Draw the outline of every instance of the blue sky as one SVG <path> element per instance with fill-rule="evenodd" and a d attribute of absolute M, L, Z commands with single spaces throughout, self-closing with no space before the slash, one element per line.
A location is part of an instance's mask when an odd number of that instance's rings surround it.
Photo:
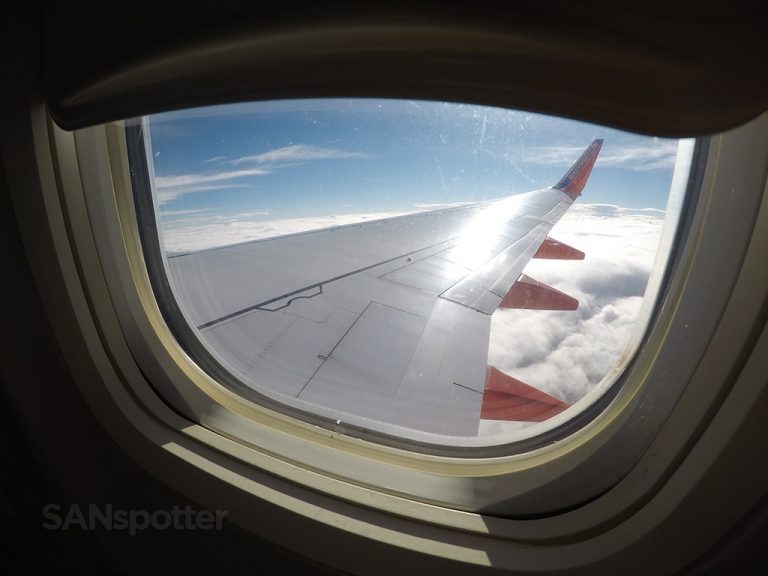
<path fill-rule="evenodd" d="M 189 218 L 211 215 L 262 217 L 266 220 L 367 212 L 410 211 L 427 205 L 486 200 L 553 185 L 594 138 L 605 138 L 605 143 L 581 202 L 615 204 L 623 207 L 664 209 L 675 159 L 676 141 L 640 136 L 590 124 L 510 110 L 459 104 L 401 100 L 327 99 L 239 104 L 155 115 L 150 118 L 151 142 L 159 207 L 164 220 L 178 224 Z"/>

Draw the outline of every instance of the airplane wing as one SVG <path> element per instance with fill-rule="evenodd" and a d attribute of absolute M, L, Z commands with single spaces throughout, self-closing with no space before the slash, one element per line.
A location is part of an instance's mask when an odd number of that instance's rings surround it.
<path fill-rule="evenodd" d="M 168 257 L 169 277 L 180 305 L 210 351 L 248 386 L 275 399 L 293 399 L 317 412 L 343 421 L 350 416 L 431 432 L 452 435 L 476 435 L 480 418 L 539 421 L 563 410 L 568 405 L 487 365 L 491 316 L 498 307 L 576 309 L 577 301 L 522 274 L 530 258 L 583 258 L 583 253 L 547 237 L 550 230 L 581 193 L 604 141 L 595 139 L 556 186 L 497 200 L 300 233 Z"/>

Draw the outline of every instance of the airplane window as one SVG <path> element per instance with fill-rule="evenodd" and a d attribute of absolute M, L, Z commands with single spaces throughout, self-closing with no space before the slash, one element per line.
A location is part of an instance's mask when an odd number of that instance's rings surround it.
<path fill-rule="evenodd" d="M 661 238 L 676 227 L 679 202 L 669 201 L 670 189 L 684 188 L 693 145 L 689 142 L 641 136 L 594 125 L 519 111 L 456 103 L 362 99 L 318 99 L 236 104 L 153 115 L 128 128 L 142 137 L 128 139 L 129 145 L 141 148 L 148 176 L 146 190 L 136 181 L 140 217 L 155 224 L 143 227 L 145 245 L 154 246 L 173 301 L 164 305 L 179 313 L 168 321 L 178 334 L 187 331 L 185 346 L 195 360 L 238 393 L 349 434 L 371 433 L 444 445 L 487 446 L 529 438 L 560 425 L 598 401 L 617 381 L 636 349 L 651 317 L 667 252 L 658 250 Z"/>

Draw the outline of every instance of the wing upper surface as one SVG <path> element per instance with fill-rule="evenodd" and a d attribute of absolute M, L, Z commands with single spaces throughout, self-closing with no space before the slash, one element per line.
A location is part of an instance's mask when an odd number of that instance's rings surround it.
<path fill-rule="evenodd" d="M 476 435 L 483 400 L 491 316 L 508 293 L 553 226 L 574 200 L 568 193 L 555 187 L 493 201 L 326 229 L 169 257 L 170 276 L 177 298 L 210 350 L 235 374 L 253 389 L 279 400 L 291 399 L 333 419 L 362 420 L 450 435 Z"/>

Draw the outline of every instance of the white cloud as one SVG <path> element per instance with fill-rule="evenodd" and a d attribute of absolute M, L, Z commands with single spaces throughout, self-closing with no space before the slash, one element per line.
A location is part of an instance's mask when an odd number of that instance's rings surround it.
<path fill-rule="evenodd" d="M 187 216 L 193 214 L 197 214 L 210 212 L 210 209 L 204 208 L 199 209 L 172 210 L 160 209 L 160 217 L 166 217 Z"/>
<path fill-rule="evenodd" d="M 603 168 L 608 166 L 625 168 L 635 171 L 646 171 L 660 169 L 672 169 L 675 164 L 678 142 L 673 140 L 652 140 L 645 144 L 622 145 L 612 144 L 605 144 L 597 161 Z M 568 166 L 572 165 L 574 161 L 584 150 L 584 146 L 543 146 L 539 147 L 529 147 L 524 150 L 524 161 L 533 164 Z"/>
<path fill-rule="evenodd" d="M 169 223 L 165 223 L 161 226 L 165 248 L 168 252 L 186 252 L 277 236 L 372 220 L 388 218 L 405 214 L 404 212 L 384 212 L 352 214 L 272 220 L 265 220 L 264 216 L 269 216 L 269 211 L 256 211 L 240 213 L 229 216 L 191 218 Z"/>
<path fill-rule="evenodd" d="M 415 203 L 414 208 L 418 211 L 426 210 L 425 211 L 447 208 L 463 206 L 472 204 L 474 202 L 455 202 L 451 203 Z"/>
<path fill-rule="evenodd" d="M 155 185 L 160 189 L 197 186 L 198 185 L 224 181 L 258 175 L 263 175 L 269 172 L 267 169 L 259 168 L 219 172 L 208 174 L 188 174 L 172 176 L 155 176 Z"/>
<path fill-rule="evenodd" d="M 197 192 L 205 192 L 215 190 L 242 188 L 244 185 L 234 184 L 215 184 L 213 185 L 207 185 L 197 186 L 193 185 L 187 186 L 181 186 L 166 188 L 158 188 L 156 192 L 158 203 L 161 208 L 172 201 L 184 195 Z"/>
<path fill-rule="evenodd" d="M 337 159 L 350 158 L 359 158 L 366 157 L 364 153 L 359 152 L 301 144 L 295 144 L 271 150 L 257 154 L 226 161 L 226 163 L 236 165 L 247 163 L 254 164 L 269 164 L 313 160 Z"/>
<path fill-rule="evenodd" d="M 498 310 L 493 316 L 489 363 L 516 378 L 570 403 L 577 401 L 594 388 L 617 363 L 632 335 L 656 252 L 663 221 L 663 212 L 651 209 L 635 210 L 609 205 L 591 205 L 575 204 L 552 231 L 551 236 L 585 252 L 585 261 L 531 260 L 524 273 L 578 299 L 580 303 L 577 311 Z M 526 424 L 482 421 L 481 434 L 496 434 L 519 429 Z"/>

